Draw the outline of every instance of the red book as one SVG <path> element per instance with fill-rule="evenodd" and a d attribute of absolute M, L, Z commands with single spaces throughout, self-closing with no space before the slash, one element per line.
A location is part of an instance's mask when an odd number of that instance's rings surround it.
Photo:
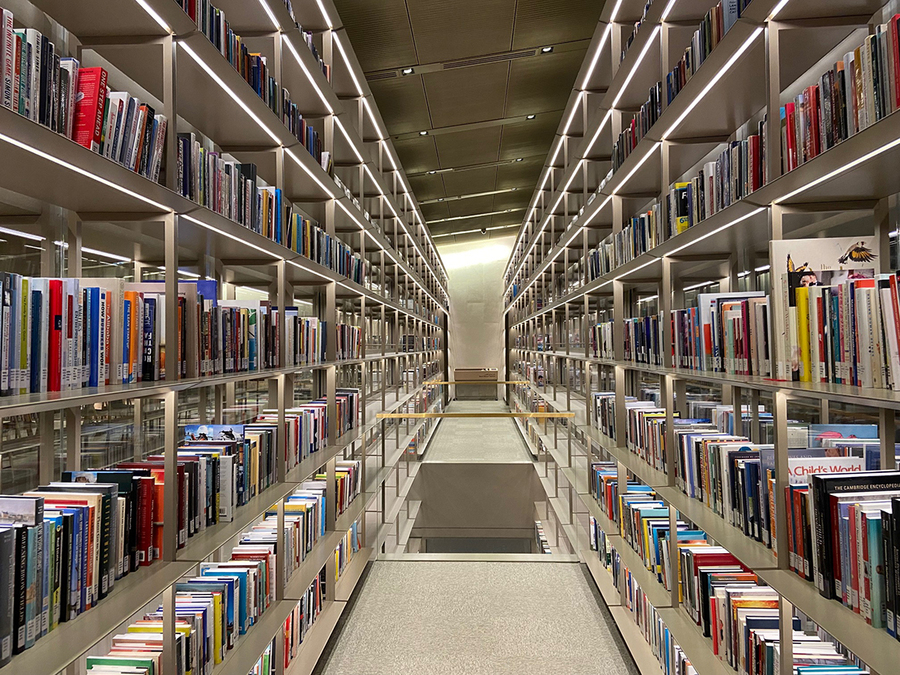
<path fill-rule="evenodd" d="M 796 155 L 795 114 L 795 104 L 789 101 L 785 106 L 787 149 L 788 154 L 786 164 L 788 171 L 793 170 L 797 165 Z"/>
<path fill-rule="evenodd" d="M 100 66 L 90 68 L 81 68 L 78 72 L 78 83 L 75 106 L 74 131 L 74 140 L 79 144 L 90 149 L 95 152 L 99 152 L 101 139 L 106 96 L 108 73 Z"/>
<path fill-rule="evenodd" d="M 63 329 L 62 302 L 62 280 L 52 278 L 49 282 L 49 327 L 48 350 L 48 391 L 61 391 L 61 362 Z"/>
<path fill-rule="evenodd" d="M 153 528 L 155 491 L 154 487 L 155 479 L 151 476 L 139 476 L 138 481 L 138 541 L 137 545 L 138 551 L 138 564 L 142 566 L 150 565 L 153 560 Z"/>

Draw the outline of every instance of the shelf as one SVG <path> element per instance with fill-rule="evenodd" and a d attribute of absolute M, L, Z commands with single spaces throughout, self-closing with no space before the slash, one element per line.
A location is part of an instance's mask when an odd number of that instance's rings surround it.
<path fill-rule="evenodd" d="M 335 550 L 346 533 L 338 531 L 328 531 L 313 547 L 301 564 L 292 574 L 285 584 L 284 597 L 295 602 L 300 599 L 322 569 L 335 554 Z"/>
<path fill-rule="evenodd" d="M 346 606 L 346 602 L 331 601 L 325 603 L 323 608 L 318 617 L 306 634 L 301 644 L 297 655 L 285 670 L 285 675 L 308 675 L 312 673 L 338 621 Z M 234 675 L 239 675 L 237 670 Z"/>
<path fill-rule="evenodd" d="M 613 582 L 611 572 L 606 569 L 601 563 L 598 556 L 598 552 L 589 549 L 581 551 L 581 556 L 584 560 L 591 575 L 595 582 L 602 597 L 608 608 L 612 608 L 620 606 L 620 594 Z M 642 636 L 640 641 L 646 644 Z"/>
<path fill-rule="evenodd" d="M 158 561 L 148 567 L 142 567 L 116 582 L 110 594 L 95 607 L 71 621 L 62 623 L 42 638 L 31 648 L 13 657 L 11 664 L 17 673 L 54 673 L 65 670 L 67 666 L 87 652 L 96 644 L 115 631 L 133 614 L 149 603 L 164 590 L 195 569 L 196 562 L 166 562 Z"/>
<path fill-rule="evenodd" d="M 350 562 L 339 577 L 335 587 L 335 597 L 338 602 L 347 602 L 353 593 L 359 580 L 367 566 L 373 552 L 372 548 L 360 548 L 353 556 Z"/>

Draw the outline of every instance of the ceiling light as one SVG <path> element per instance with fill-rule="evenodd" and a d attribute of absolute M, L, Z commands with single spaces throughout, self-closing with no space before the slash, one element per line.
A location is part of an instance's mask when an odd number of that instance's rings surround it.
<path fill-rule="evenodd" d="M 515 191 L 519 188 L 515 187 L 513 187 L 512 186 L 511 191 Z"/>
<path fill-rule="evenodd" d="M 526 116 L 526 120 L 532 120 L 536 118 L 536 116 L 535 114 L 531 114 Z"/>
<path fill-rule="evenodd" d="M 429 133 L 428 132 L 423 130 L 424 131 L 420 131 L 419 134 L 421 136 L 425 136 Z"/>
<path fill-rule="evenodd" d="M 439 202 L 443 202 L 444 200 L 444 198 L 439 198 L 438 200 Z"/>
<path fill-rule="evenodd" d="M 42 236 L 24 232 L 3 227 L 0 227 L 0 233 L 1 233 L 18 237 L 33 241 L 44 241 L 45 237 Z"/>
<path fill-rule="evenodd" d="M 545 54 L 553 52 L 554 47 L 550 46 L 546 46 L 541 48 L 541 53 Z"/>
<path fill-rule="evenodd" d="M 431 170 L 427 172 L 429 175 L 433 175 L 436 174 L 436 170 Z"/>
<path fill-rule="evenodd" d="M 410 67 L 406 68 L 401 69 L 401 74 L 404 75 L 410 75 L 414 73 L 414 68 Z"/>
<path fill-rule="evenodd" d="M 765 266 L 761 266 L 754 269 L 755 272 L 764 272 L 769 271 L 770 267 L 770 265 L 763 265 Z"/>
<path fill-rule="evenodd" d="M 518 158 L 514 161 L 519 162 L 523 161 L 523 158 Z"/>

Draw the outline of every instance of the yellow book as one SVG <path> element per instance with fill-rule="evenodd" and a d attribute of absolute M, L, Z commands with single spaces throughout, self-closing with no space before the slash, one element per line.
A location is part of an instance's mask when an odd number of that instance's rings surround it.
<path fill-rule="evenodd" d="M 809 291 L 808 287 L 800 286 L 795 291 L 797 315 L 797 335 L 800 357 L 799 371 L 800 375 L 800 381 L 805 382 L 811 382 L 810 351 L 809 328 Z"/>

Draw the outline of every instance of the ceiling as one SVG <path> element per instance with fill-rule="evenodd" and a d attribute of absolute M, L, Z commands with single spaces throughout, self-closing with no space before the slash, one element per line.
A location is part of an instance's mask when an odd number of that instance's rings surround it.
<path fill-rule="evenodd" d="M 533 193 L 603 5 L 601 0 L 334 0 L 431 231 L 434 235 L 519 225 Z"/>

